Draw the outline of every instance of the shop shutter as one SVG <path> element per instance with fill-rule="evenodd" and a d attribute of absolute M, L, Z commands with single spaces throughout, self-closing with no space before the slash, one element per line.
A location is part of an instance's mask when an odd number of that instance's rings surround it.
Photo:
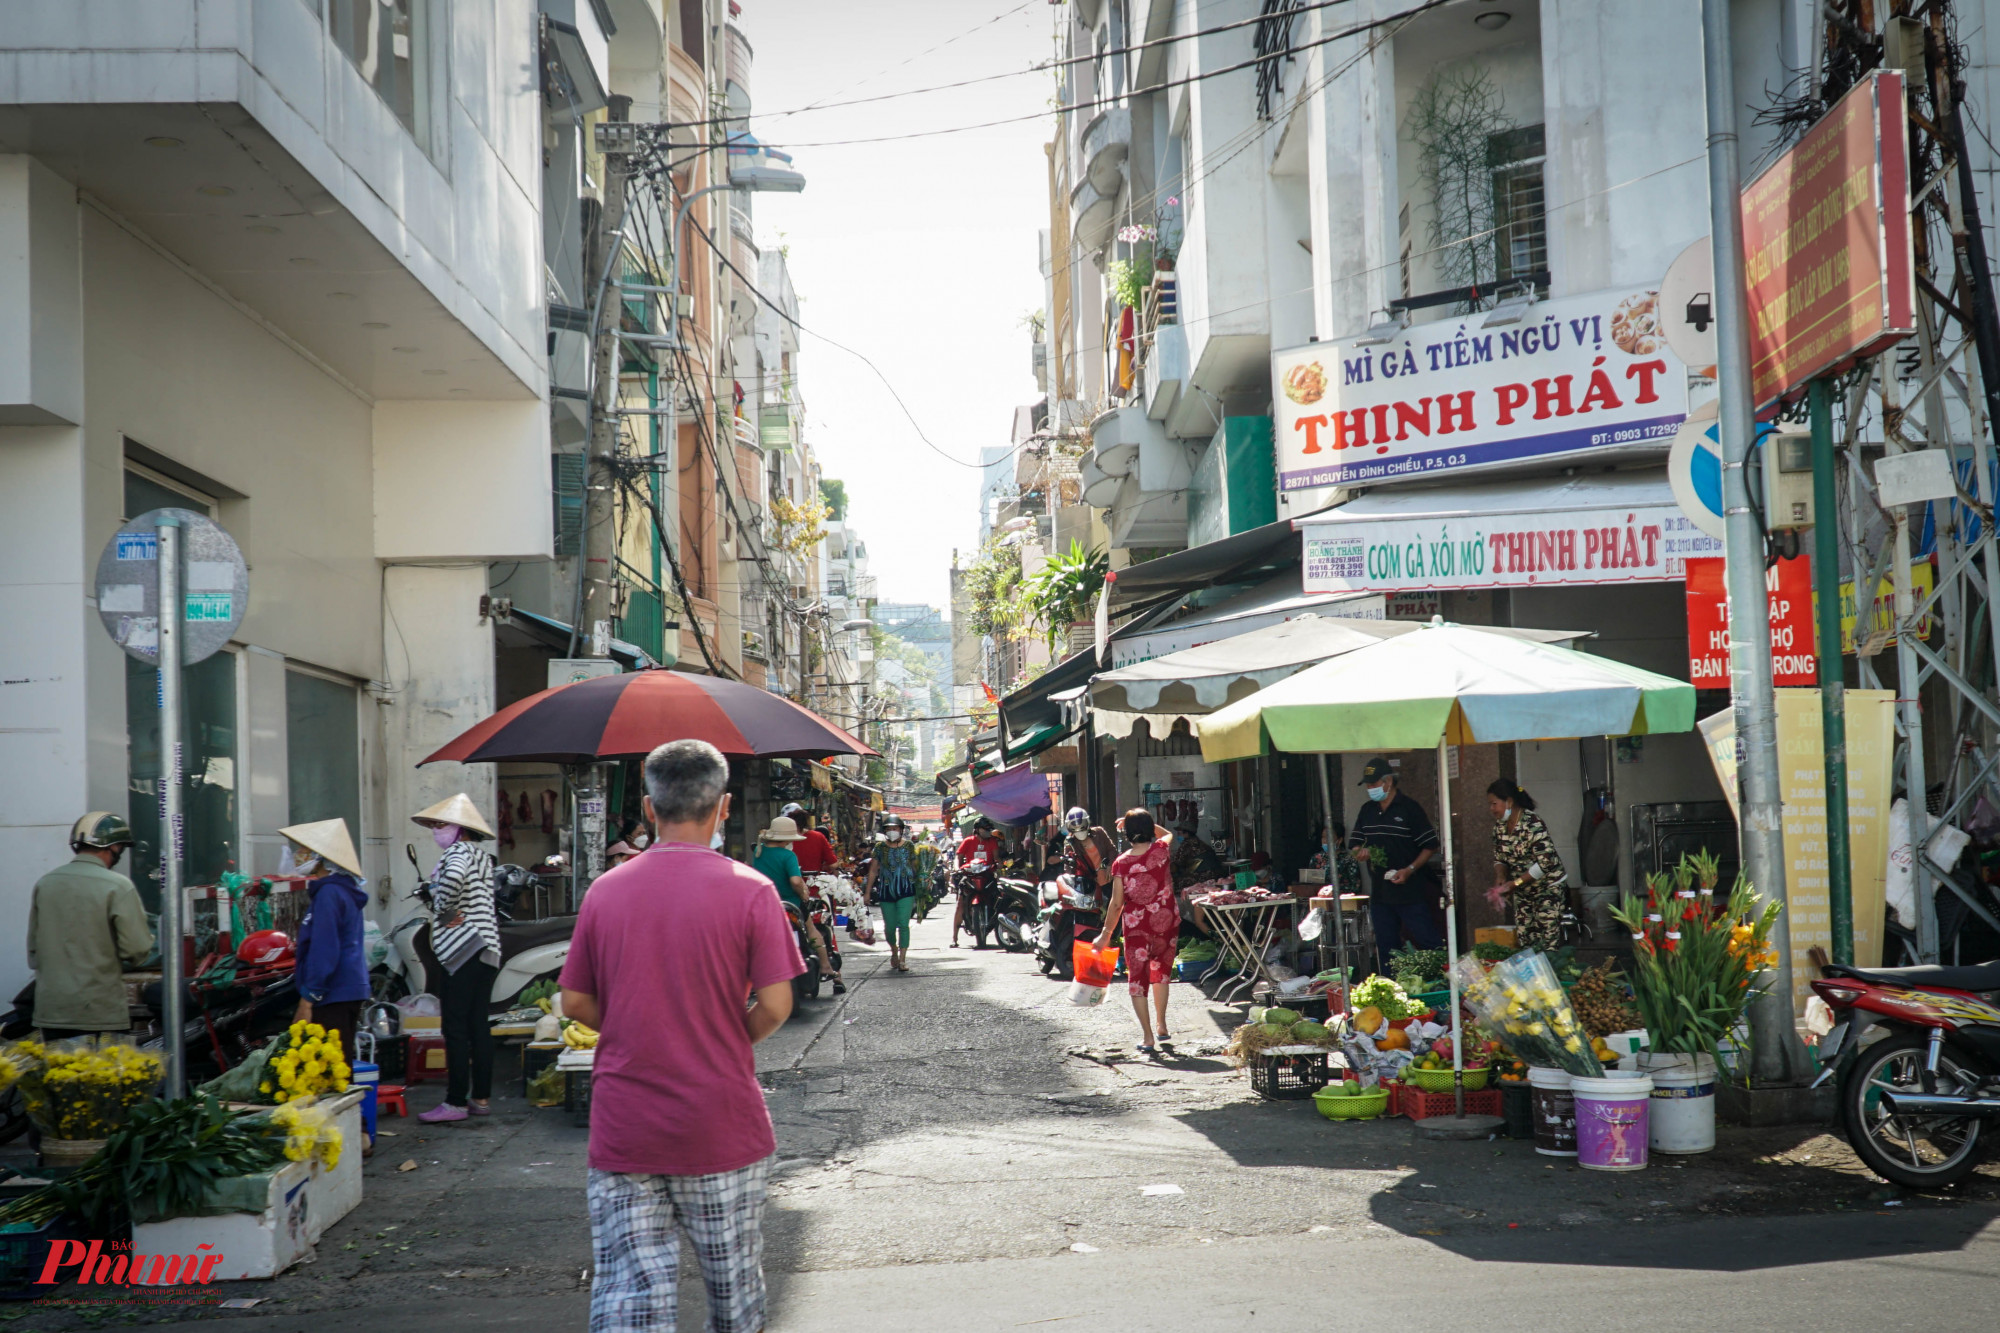
<path fill-rule="evenodd" d="M 572 557 L 581 555 L 585 500 L 586 455 L 578 452 L 552 454 L 553 529 L 555 536 L 555 556 Z"/>

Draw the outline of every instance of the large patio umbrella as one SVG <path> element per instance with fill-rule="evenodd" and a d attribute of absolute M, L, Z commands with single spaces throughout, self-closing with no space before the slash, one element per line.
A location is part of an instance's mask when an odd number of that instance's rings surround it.
<path fill-rule="evenodd" d="M 1447 745 L 1689 731 L 1694 725 L 1694 690 L 1690 684 L 1579 651 L 1501 637 L 1435 621 L 1418 632 L 1356 650 L 1285 679 L 1196 723 L 1205 760 L 1217 762 L 1254 757 L 1272 748 L 1293 753 L 1436 749 L 1449 950 L 1454 963 L 1458 957 L 1446 749 Z M 1464 1122 L 1458 983 L 1454 965 L 1449 979 L 1458 1121 Z"/>
<path fill-rule="evenodd" d="M 520 700 L 467 730 L 421 762 L 543 762 L 572 764 L 643 756 L 662 743 L 685 739 L 707 740 L 729 756 L 815 758 L 837 755 L 874 756 L 877 752 L 832 723 L 778 695 L 741 681 L 662 668 L 595 678 L 553 688 Z"/>

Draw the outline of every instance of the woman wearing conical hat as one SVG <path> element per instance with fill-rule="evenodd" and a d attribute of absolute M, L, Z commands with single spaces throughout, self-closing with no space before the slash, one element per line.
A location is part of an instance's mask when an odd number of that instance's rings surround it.
<path fill-rule="evenodd" d="M 370 997 L 370 982 L 364 947 L 366 896 L 358 857 L 344 819 L 333 819 L 285 827 L 278 832 L 294 846 L 300 873 L 308 875 L 308 908 L 298 931 L 294 980 L 300 997 L 294 1022 L 318 1023 L 338 1036 L 344 1059 L 351 1065 L 354 1058 L 353 1040 L 361 1006 Z"/>
<path fill-rule="evenodd" d="M 500 942 L 494 898 L 494 859 L 482 844 L 495 835 L 467 794 L 460 793 L 415 814 L 412 821 L 429 829 L 443 853 L 433 873 L 431 945 L 444 973 L 440 986 L 441 1022 L 447 1062 L 447 1088 L 444 1102 L 417 1117 L 427 1123 L 453 1122 L 489 1114 L 494 1050 L 488 1015 L 491 990 L 500 962 Z"/>

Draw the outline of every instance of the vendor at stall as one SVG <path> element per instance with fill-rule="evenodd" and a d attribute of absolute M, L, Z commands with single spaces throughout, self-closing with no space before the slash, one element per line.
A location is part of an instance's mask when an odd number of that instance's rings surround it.
<path fill-rule="evenodd" d="M 1495 883 L 1487 896 L 1496 908 L 1505 899 L 1511 900 L 1517 932 L 1516 943 L 1523 948 L 1553 950 L 1561 946 L 1563 918 L 1567 902 L 1566 870 L 1544 821 L 1538 816 L 1534 799 L 1511 779 L 1502 777 L 1490 784 L 1487 790 L 1494 823 Z"/>
<path fill-rule="evenodd" d="M 1377 755 L 1364 764 L 1360 785 L 1365 786 L 1367 798 L 1350 825 L 1348 844 L 1351 858 L 1372 868 L 1370 911 L 1381 972 L 1388 974 L 1391 954 L 1407 939 L 1416 949 L 1442 948 L 1444 941 L 1433 920 L 1433 909 L 1441 898 L 1441 880 L 1433 862 L 1439 847 L 1438 834 L 1425 811 L 1415 800 L 1400 792 L 1398 780 L 1387 758 Z"/>
<path fill-rule="evenodd" d="M 300 998 L 292 1021 L 319 1024 L 338 1037 L 344 1061 L 355 1062 L 354 1037 L 362 1004 L 370 998 L 371 984 L 364 948 L 366 893 L 360 863 L 344 818 L 333 819 L 281 828 L 278 833 L 292 843 L 301 873 L 308 874 L 308 907 L 297 932 L 294 982 Z"/>

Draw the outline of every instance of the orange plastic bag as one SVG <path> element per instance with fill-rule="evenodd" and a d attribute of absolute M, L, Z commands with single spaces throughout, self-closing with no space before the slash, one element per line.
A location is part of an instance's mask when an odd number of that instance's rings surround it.
<path fill-rule="evenodd" d="M 1083 985 L 1101 988 L 1108 987 L 1114 979 L 1120 951 L 1115 945 L 1099 950 L 1091 940 L 1079 939 L 1073 944 L 1073 964 L 1075 981 Z"/>

